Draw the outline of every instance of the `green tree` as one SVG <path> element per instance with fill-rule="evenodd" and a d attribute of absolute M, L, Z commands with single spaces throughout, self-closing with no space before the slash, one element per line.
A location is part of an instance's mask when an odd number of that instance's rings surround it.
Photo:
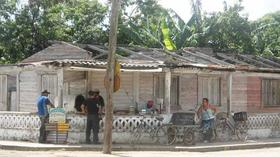
<path fill-rule="evenodd" d="M 10 40 L 9 35 L 11 32 L 9 28 L 11 27 L 10 22 L 11 24 L 11 19 L 15 10 L 16 10 L 16 5 L 17 1 L 15 0 L 3 0 L 1 1 L 0 2 L 0 63 L 4 63 L 8 62 L 7 53 L 6 55 L 7 49 L 7 42 L 2 42 L 4 41 L 8 41 Z"/>
<path fill-rule="evenodd" d="M 137 45 L 148 47 L 165 47 L 162 41 L 162 37 L 160 24 L 161 20 L 160 20 L 165 11 L 165 9 L 160 6 L 156 0 L 126 0 L 122 7 L 122 13 L 119 22 L 119 26 L 118 43 L 122 44 L 126 44 Z"/>
<path fill-rule="evenodd" d="M 209 16 L 206 15 L 204 19 L 204 27 L 209 29 L 205 35 L 206 44 L 211 47 L 218 51 L 221 51 L 228 52 L 226 51 L 251 53 L 255 51 L 252 43 L 251 32 L 251 27 L 247 17 L 240 14 L 243 9 L 241 2 L 229 7 L 225 6 L 225 10 L 221 12 L 214 13 Z"/>
<path fill-rule="evenodd" d="M 276 11 L 278 12 L 268 14 L 257 20 L 252 23 L 252 26 L 254 30 L 252 31 L 253 39 L 256 48 L 258 53 L 265 55 L 274 55 L 278 57 L 280 57 L 280 11 Z"/>
<path fill-rule="evenodd" d="M 4 4 L 6 4 L 4 8 L 1 4 L 3 10 L 1 16 L 6 18 L 1 22 L 0 31 L 1 31 L 0 50 L 0 58 L 13 63 L 29 56 L 45 48 L 48 44 L 48 40 L 59 40 L 82 43 L 104 42 L 107 40 L 105 31 L 102 24 L 106 16 L 107 8 L 101 4 L 96 0 L 51 0 L 53 1 L 45 0 L 29 0 L 27 5 L 22 7 L 18 7 L 13 10 L 8 7 L 17 4 L 11 0 L 6 0 Z"/>
<path fill-rule="evenodd" d="M 123 21 L 120 25 L 119 42 L 125 43 L 149 47 L 157 47 L 164 48 L 169 50 L 173 50 L 178 49 L 189 46 L 201 46 L 205 45 L 204 39 L 204 35 L 207 29 L 203 28 L 203 19 L 201 13 L 201 0 L 190 0 L 193 9 L 191 17 L 189 21 L 185 22 L 177 13 L 170 9 L 168 10 L 163 8 L 154 0 L 127 0 L 123 8 L 124 12 L 122 17 L 120 21 Z M 131 10 L 133 11 L 129 13 L 125 12 L 127 10 Z M 131 5 L 135 7 L 131 9 Z M 129 5 L 129 9 L 125 8 Z"/>

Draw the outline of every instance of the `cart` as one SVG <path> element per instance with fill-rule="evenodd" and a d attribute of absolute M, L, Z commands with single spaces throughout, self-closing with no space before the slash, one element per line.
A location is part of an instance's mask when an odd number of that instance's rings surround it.
<path fill-rule="evenodd" d="M 158 143 L 163 144 L 171 145 L 175 143 L 183 143 L 187 145 L 195 144 L 195 131 L 201 126 L 195 124 L 195 112 L 176 112 L 178 113 L 173 113 L 169 122 L 161 125 L 157 130 L 156 132 L 157 140 Z"/>

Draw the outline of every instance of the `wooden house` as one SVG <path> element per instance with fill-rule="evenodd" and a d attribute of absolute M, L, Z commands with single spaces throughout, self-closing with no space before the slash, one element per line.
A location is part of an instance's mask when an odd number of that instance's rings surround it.
<path fill-rule="evenodd" d="M 201 103 L 201 99 L 205 97 L 209 98 L 210 102 L 219 107 L 219 111 L 229 111 L 268 112 L 279 112 L 280 106 L 280 59 L 250 55 L 214 52 L 208 48 L 186 48 L 172 52 L 160 49 L 151 48 L 131 47 L 118 46 L 116 55 L 121 64 L 121 88 L 118 92 L 114 93 L 114 102 L 115 111 L 128 111 L 131 106 L 139 109 L 143 108 L 148 100 L 153 100 L 156 105 L 163 101 L 163 106 L 164 112 L 187 111 L 195 108 Z M 0 85 L 1 89 L 0 102 L 0 110 L 7 110 L 36 112 L 36 99 L 40 95 L 41 91 L 46 89 L 51 92 L 50 97 L 51 101 L 60 106 L 63 106 L 69 110 L 73 109 L 75 97 L 79 94 L 86 96 L 87 91 L 97 88 L 101 91 L 101 96 L 106 97 L 106 93 L 104 85 L 104 80 L 106 68 L 107 50 L 107 46 L 97 45 L 87 45 L 71 44 L 63 42 L 53 42 L 50 46 L 43 50 L 33 55 L 16 65 L 10 65 L 0 66 Z M 12 96 L 8 97 L 10 89 L 14 89 Z"/>

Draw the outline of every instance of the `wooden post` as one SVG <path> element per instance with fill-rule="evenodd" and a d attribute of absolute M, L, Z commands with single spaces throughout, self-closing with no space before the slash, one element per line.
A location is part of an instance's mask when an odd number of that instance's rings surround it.
<path fill-rule="evenodd" d="M 171 91 L 171 73 L 170 71 L 166 71 L 165 74 L 165 90 L 164 94 L 165 92 L 164 100 L 164 104 L 166 108 L 166 112 L 167 114 L 171 113 L 170 97 Z"/>
<path fill-rule="evenodd" d="M 58 83 L 58 107 L 63 107 L 63 79 L 64 81 L 63 76 L 63 68 L 62 68 L 57 71 L 57 75 L 58 81 L 57 79 Z"/>
<path fill-rule="evenodd" d="M 231 105 L 232 99 L 231 101 L 232 95 L 232 72 L 229 72 L 227 83 L 228 85 L 227 84 L 228 88 L 227 103 L 227 111 L 228 117 L 231 113 Z"/>
<path fill-rule="evenodd" d="M 135 102 L 133 102 L 135 106 L 134 105 L 135 109 L 139 110 L 138 109 L 139 106 L 135 103 L 137 103 L 139 102 L 139 72 L 134 72 L 133 75 L 133 101 Z"/>
<path fill-rule="evenodd" d="M 113 0 L 112 2 L 111 13 L 110 22 L 109 43 L 109 48 L 107 66 L 107 74 L 106 72 L 107 80 L 107 85 L 106 89 L 107 97 L 107 103 L 105 106 L 105 111 L 104 136 L 103 153 L 106 154 L 111 154 L 112 148 L 112 132 L 113 112 L 113 98 L 114 78 L 115 57 L 116 46 L 117 40 L 117 34 L 118 16 L 118 12 L 120 7 L 121 1 L 122 0 Z"/>

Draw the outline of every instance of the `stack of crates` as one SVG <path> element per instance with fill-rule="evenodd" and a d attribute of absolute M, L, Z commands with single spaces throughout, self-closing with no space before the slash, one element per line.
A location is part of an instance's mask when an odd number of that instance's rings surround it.
<path fill-rule="evenodd" d="M 67 123 L 48 123 L 46 124 L 47 138 L 47 142 L 50 143 L 59 144 L 63 144 L 67 142 L 68 132 L 69 128 L 69 124 Z"/>

